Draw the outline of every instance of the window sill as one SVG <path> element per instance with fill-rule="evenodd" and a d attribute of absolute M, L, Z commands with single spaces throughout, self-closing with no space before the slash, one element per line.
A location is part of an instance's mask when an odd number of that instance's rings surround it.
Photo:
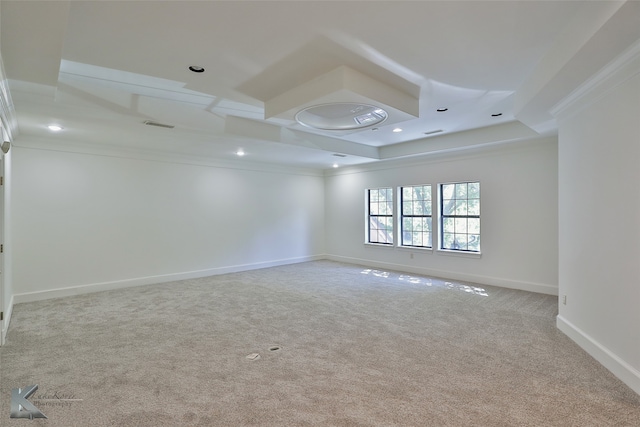
<path fill-rule="evenodd" d="M 437 249 L 437 253 L 442 255 L 459 257 L 474 258 L 481 258 L 481 252 L 470 252 L 451 250 L 441 249 Z"/>
<path fill-rule="evenodd" d="M 397 250 L 398 249 L 402 251 L 414 252 L 433 253 L 433 248 L 424 247 L 404 246 L 397 246 Z"/>
<path fill-rule="evenodd" d="M 376 243 L 364 242 L 365 247 L 366 246 L 379 247 L 391 248 L 394 248 L 394 245 L 392 244 Z"/>

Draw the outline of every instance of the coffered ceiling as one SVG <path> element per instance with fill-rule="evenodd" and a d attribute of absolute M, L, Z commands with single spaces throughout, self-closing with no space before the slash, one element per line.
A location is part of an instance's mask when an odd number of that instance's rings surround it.
<path fill-rule="evenodd" d="M 351 165 L 483 144 L 508 142 L 556 132 L 549 109 L 640 38 L 640 2 L 590 1 L 62 1 L 2 1 L 0 7 L 2 56 L 18 123 L 14 144 L 32 142 L 169 153 L 203 158 L 236 159 L 239 148 L 246 154 L 241 161 L 264 162 L 318 168 Z M 353 101 L 389 110 L 389 117 L 383 123 L 347 130 L 322 130 L 305 127 L 295 120 L 295 113 L 310 105 Z M 53 134 L 46 127 L 54 122 L 64 129 Z M 203 68 L 203 72 L 190 71 L 189 67 Z M 167 126 L 149 126 L 145 121 Z"/>

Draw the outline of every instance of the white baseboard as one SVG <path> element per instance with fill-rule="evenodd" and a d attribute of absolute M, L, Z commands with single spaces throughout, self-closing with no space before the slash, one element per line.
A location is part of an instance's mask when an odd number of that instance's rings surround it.
<path fill-rule="evenodd" d="M 452 271 L 448 271 L 398 264 L 348 257 L 333 255 L 327 255 L 326 259 L 336 261 L 372 267 L 381 268 L 429 276 L 461 281 L 520 290 L 558 296 L 558 286 L 498 278 L 494 277 L 463 273 Z"/>
<path fill-rule="evenodd" d="M 325 259 L 323 255 L 310 256 L 276 260 L 258 263 L 229 266 L 209 269 L 186 272 L 135 278 L 115 281 L 87 284 L 83 285 L 39 291 L 16 294 L 13 297 L 13 303 L 17 304 L 90 293 L 124 288 L 138 286 L 163 283 L 182 280 L 246 271 L 304 262 Z"/>
<path fill-rule="evenodd" d="M 12 312 L 14 301 L 13 294 L 10 298 L 6 311 L 3 316 L 4 316 L 2 323 L 2 328 L 0 331 L 0 346 L 4 345 L 7 333 L 9 328 Z"/>
<path fill-rule="evenodd" d="M 558 314 L 556 322 L 558 328 L 584 350 L 606 368 L 638 394 L 640 394 L 640 372 L 619 357 L 614 353 L 564 318 Z"/>
<path fill-rule="evenodd" d="M 276 260 L 265 262 L 221 267 L 209 269 L 163 275 L 151 276 L 82 285 L 16 294 L 12 296 L 12 304 L 31 302 L 123 288 L 190 279 L 251 270 L 324 259 L 372 267 L 381 268 L 455 280 L 522 290 L 553 295 L 558 295 L 558 288 L 551 285 L 540 284 L 446 271 L 355 258 L 332 255 L 316 255 L 310 256 Z M 8 321 L 3 323 L 8 326 Z M 11 315 L 7 313 L 7 318 Z"/>

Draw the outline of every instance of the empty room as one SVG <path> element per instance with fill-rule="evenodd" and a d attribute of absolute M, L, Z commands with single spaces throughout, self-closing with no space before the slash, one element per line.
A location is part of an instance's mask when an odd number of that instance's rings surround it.
<path fill-rule="evenodd" d="M 640 426 L 640 78 L 640 1 L 24 1 L 0 0 L 0 426 Z"/>

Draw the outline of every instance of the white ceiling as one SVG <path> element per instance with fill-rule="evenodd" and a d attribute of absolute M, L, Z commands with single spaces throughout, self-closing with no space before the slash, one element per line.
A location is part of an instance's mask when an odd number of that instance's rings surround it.
<path fill-rule="evenodd" d="M 172 153 L 209 158 L 233 159 L 238 148 L 244 148 L 246 160 L 328 169 L 333 162 L 349 165 L 493 142 L 515 140 L 556 131 L 547 110 L 640 37 L 640 2 L 588 1 L 234 1 L 2 1 L 0 15 L 2 56 L 20 128 L 14 140 L 46 138 L 51 144 L 70 143 Z M 285 93 L 341 67 L 347 67 L 414 98 L 420 113 L 399 123 L 382 123 L 375 132 L 369 127 L 355 132 L 313 131 L 284 116 L 265 119 L 265 105 Z M 172 125 L 173 129 L 145 126 L 145 119 Z M 65 129 L 52 135 L 45 126 L 55 121 Z M 493 126 L 493 136 L 485 130 L 469 137 L 469 130 Z M 204 74 L 187 70 L 191 64 L 206 68 Z"/>

